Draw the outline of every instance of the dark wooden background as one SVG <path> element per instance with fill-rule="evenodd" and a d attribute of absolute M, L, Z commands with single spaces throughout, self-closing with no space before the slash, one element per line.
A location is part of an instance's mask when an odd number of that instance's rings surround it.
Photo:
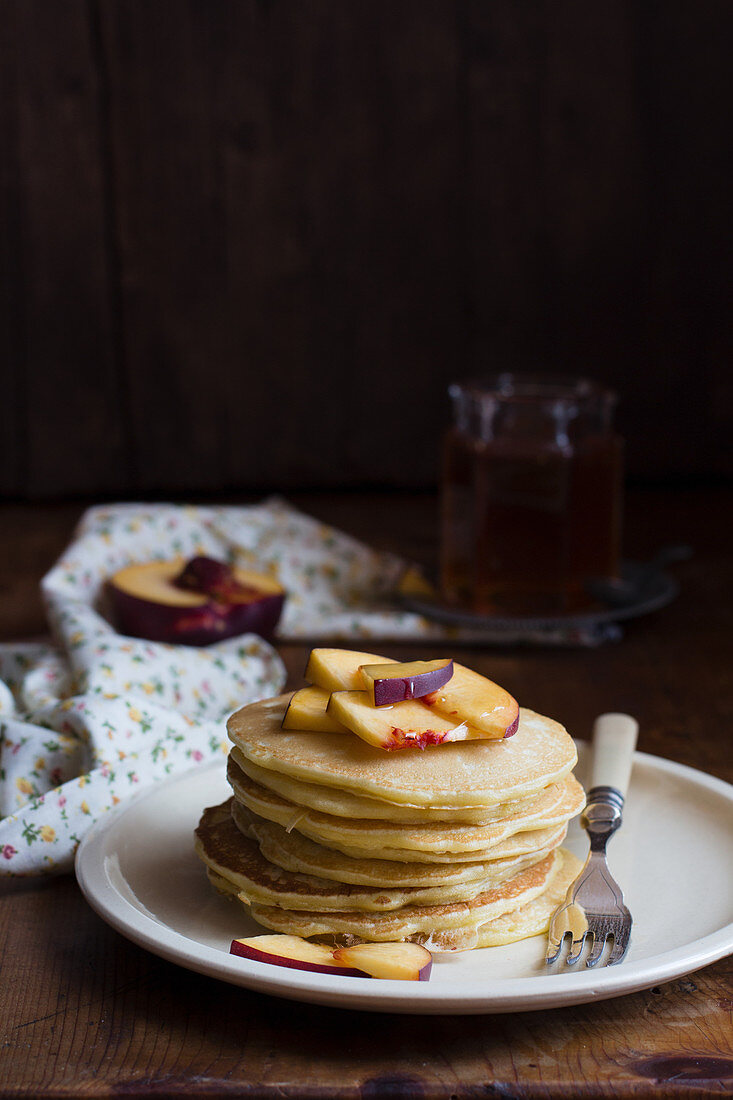
<path fill-rule="evenodd" d="M 0 494 L 14 499 L 205 493 L 267 488 L 433 485 L 449 379 L 489 369 L 518 367 L 586 373 L 618 387 L 631 477 L 675 483 L 733 474 L 730 195 L 733 6 L 729 0 L 552 0 L 0 0 Z"/>

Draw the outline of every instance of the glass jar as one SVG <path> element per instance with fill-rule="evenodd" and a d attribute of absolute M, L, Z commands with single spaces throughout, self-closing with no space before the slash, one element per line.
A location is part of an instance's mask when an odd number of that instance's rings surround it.
<path fill-rule="evenodd" d="M 513 374 L 502 374 L 480 381 L 449 386 L 454 419 L 444 444 L 441 496 L 441 597 L 447 605 L 483 614 L 511 616 L 555 615 L 592 609 L 593 580 L 612 581 L 618 577 L 620 561 L 623 444 L 612 425 L 617 395 L 588 380 Z"/>

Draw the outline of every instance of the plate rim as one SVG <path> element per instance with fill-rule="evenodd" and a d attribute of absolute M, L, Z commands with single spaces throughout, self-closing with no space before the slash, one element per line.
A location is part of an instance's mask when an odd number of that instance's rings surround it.
<path fill-rule="evenodd" d="M 343 976 L 313 974 L 235 957 L 194 939 L 155 919 L 121 895 L 107 875 L 104 847 L 107 836 L 142 801 L 154 801 L 163 789 L 222 770 L 220 761 L 215 760 L 180 773 L 139 792 L 100 818 L 83 838 L 75 856 L 75 874 L 82 893 L 90 907 L 116 931 L 135 944 L 179 966 L 251 990 L 292 1000 L 362 1011 L 460 1015 L 542 1010 L 592 1002 L 632 993 L 684 975 L 708 965 L 733 952 L 733 920 L 701 938 L 645 959 L 622 963 L 618 967 L 564 974 L 541 973 L 492 981 L 490 992 L 466 991 L 465 984 L 456 978 L 437 985 L 353 977 L 345 987 Z M 634 760 L 717 794 L 733 805 L 733 785 L 698 769 L 637 750 Z M 527 985 L 540 979 L 543 988 L 528 990 Z"/>

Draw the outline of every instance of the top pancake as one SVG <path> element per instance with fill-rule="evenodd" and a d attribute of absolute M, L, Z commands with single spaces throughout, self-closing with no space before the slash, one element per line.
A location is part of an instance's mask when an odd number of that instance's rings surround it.
<path fill-rule="evenodd" d="M 517 734 L 505 740 L 476 740 L 388 752 L 369 745 L 353 734 L 282 730 L 281 723 L 290 695 L 284 695 L 243 707 L 228 720 L 228 736 L 246 757 L 259 767 L 298 779 L 401 805 L 451 807 L 494 806 L 531 795 L 569 775 L 577 759 L 574 743 L 560 723 L 522 708 Z"/>

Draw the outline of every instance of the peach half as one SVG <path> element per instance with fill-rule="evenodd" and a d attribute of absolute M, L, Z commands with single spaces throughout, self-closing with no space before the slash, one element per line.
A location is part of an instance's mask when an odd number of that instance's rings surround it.
<path fill-rule="evenodd" d="M 280 618 L 285 600 L 285 592 L 281 585 L 269 576 L 236 568 L 212 558 L 198 556 L 184 563 L 182 559 L 137 563 L 121 569 L 108 580 L 106 588 L 110 617 L 117 630 L 124 634 L 166 643 L 203 646 L 248 632 L 270 639 Z"/>

